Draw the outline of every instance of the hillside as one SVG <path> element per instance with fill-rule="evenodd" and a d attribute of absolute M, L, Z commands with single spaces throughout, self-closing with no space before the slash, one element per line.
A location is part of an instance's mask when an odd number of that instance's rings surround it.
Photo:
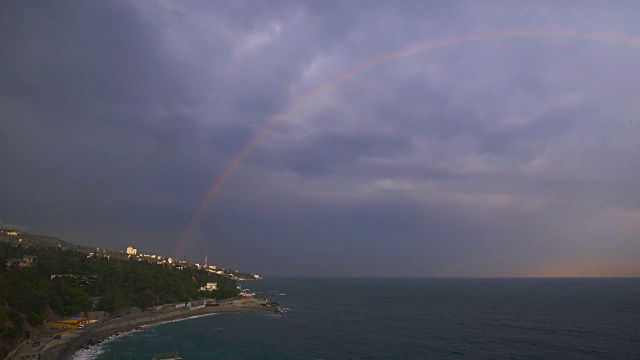
<path fill-rule="evenodd" d="M 152 306 L 201 298 L 228 298 L 238 295 L 237 282 L 226 273 L 218 274 L 187 264 L 179 267 L 160 265 L 135 258 L 124 258 L 90 255 L 91 249 L 73 244 L 51 237 L 18 232 L 3 228 L 0 237 L 0 347 L 0 357 L 4 357 L 9 350 L 23 339 L 28 338 L 33 329 L 46 321 L 94 310 L 112 311 L 130 307 L 148 308 Z M 209 291 L 200 290 L 208 283 L 216 283 L 216 289 Z"/>
<path fill-rule="evenodd" d="M 5 228 L 0 228 L 0 242 L 4 242 L 11 245 L 35 248 L 59 248 L 65 250 L 74 250 L 86 252 L 90 252 L 95 249 L 88 247 L 75 244 L 52 237 L 49 236 L 32 234 L 23 231 Z"/>

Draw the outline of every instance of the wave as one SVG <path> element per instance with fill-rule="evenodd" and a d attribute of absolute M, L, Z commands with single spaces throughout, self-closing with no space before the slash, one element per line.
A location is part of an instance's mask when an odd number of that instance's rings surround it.
<path fill-rule="evenodd" d="M 149 327 L 151 325 L 141 325 L 129 331 L 119 332 L 115 334 L 109 336 L 104 339 L 97 344 L 92 346 L 79 348 L 72 356 L 71 360 L 92 360 L 97 358 L 101 354 L 105 352 L 101 345 L 117 339 L 123 336 L 136 332 L 141 331 Z"/>
<path fill-rule="evenodd" d="M 71 359 L 74 360 L 92 360 L 97 359 L 100 354 L 104 353 L 104 351 L 101 347 L 100 345 L 98 345 L 88 348 L 82 348 L 76 351 L 73 355 Z"/>

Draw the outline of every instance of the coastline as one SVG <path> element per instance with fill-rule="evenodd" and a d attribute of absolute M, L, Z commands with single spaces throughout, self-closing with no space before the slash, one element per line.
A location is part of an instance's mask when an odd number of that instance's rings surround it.
<path fill-rule="evenodd" d="M 42 349 L 42 360 L 63 360 L 70 359 L 77 350 L 86 345 L 95 345 L 115 335 L 131 331 L 139 327 L 154 325 L 165 322 L 220 313 L 231 312 L 256 311 L 261 310 L 273 311 L 272 302 L 265 299 L 245 299 L 243 300 L 234 300 L 223 303 L 219 306 L 208 306 L 196 309 L 178 309 L 150 310 L 120 318 L 114 319 L 105 318 L 84 328 L 65 335 L 60 339 L 50 340 Z"/>

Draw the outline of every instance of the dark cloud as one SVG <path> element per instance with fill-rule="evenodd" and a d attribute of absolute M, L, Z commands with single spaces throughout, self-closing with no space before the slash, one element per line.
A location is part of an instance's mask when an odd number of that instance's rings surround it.
<path fill-rule="evenodd" d="M 640 230 L 633 220 L 639 215 L 640 122 L 635 97 L 640 87 L 632 75 L 640 71 L 640 49 L 631 40 L 640 32 L 635 1 L 620 4 L 492 1 L 479 5 L 472 1 L 346 2 L 198 2 L 171 3 L 132 1 L 91 2 L 59 1 L 36 5 L 10 0 L 0 8 L 0 164 L 0 219 L 84 244 L 118 248 L 133 244 L 145 252 L 174 254 L 180 234 L 209 189 L 231 166 L 235 168 L 200 219 L 184 250 L 189 258 L 206 250 L 218 264 L 271 274 L 430 276 L 521 276 L 556 273 L 591 266 L 601 253 L 612 261 L 593 270 L 604 275 L 622 273 L 613 264 L 639 252 L 632 238 Z M 531 31 L 559 36 L 498 36 L 421 51 L 358 72 L 354 70 L 393 51 L 481 33 L 505 34 Z M 278 114 L 287 116 L 273 130 L 264 133 Z M 246 154 L 239 153 L 253 140 L 261 140 Z"/>
<path fill-rule="evenodd" d="M 39 6 L 18 3 L 14 8 L 7 7 L 6 11 L 11 21 L 4 23 L 3 53 L 7 54 L 2 65 L 11 71 L 3 83 L 3 92 L 22 99 L 28 99 L 31 105 L 54 115 L 68 115 L 74 110 L 84 110 L 93 105 L 105 104 L 122 106 L 162 100 L 168 101 L 182 94 L 174 89 L 180 85 L 170 79 L 175 70 L 169 72 L 159 53 L 161 40 L 145 25 L 129 3 L 116 1 L 107 3 L 81 4 L 69 2 Z M 61 117 L 55 122 L 78 121 L 75 117 Z"/>
<path fill-rule="evenodd" d="M 286 165 L 294 171 L 307 175 L 319 175 L 326 172 L 334 173 L 347 166 L 354 165 L 360 158 L 382 156 L 396 156 L 401 153 L 408 153 L 413 145 L 405 138 L 366 134 L 347 134 L 327 132 L 301 141 L 303 143 L 294 147 L 297 150 L 281 155 Z"/>
<path fill-rule="evenodd" d="M 239 146 L 249 143 L 256 135 L 253 130 L 239 125 L 233 125 L 229 126 L 222 126 L 216 129 L 211 135 L 208 141 L 210 147 L 217 152 L 225 152 L 231 150 L 230 155 L 240 150 Z"/>

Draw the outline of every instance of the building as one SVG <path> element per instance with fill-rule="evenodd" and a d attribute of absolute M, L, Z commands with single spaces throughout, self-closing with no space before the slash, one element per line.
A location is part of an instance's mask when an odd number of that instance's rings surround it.
<path fill-rule="evenodd" d="M 22 259 L 7 259 L 5 265 L 6 263 L 6 268 L 9 268 L 14 266 L 19 267 L 23 267 L 19 265 L 22 263 Z"/>
<path fill-rule="evenodd" d="M 213 283 L 209 282 L 207 284 L 199 288 L 202 291 L 209 291 L 218 290 L 217 283 Z"/>
<path fill-rule="evenodd" d="M 22 259 L 8 259 L 5 264 L 7 268 L 14 266 L 21 268 L 29 267 L 36 264 L 37 262 L 38 257 L 33 255 L 24 255 Z"/>
<path fill-rule="evenodd" d="M 126 253 L 129 255 L 137 255 L 137 249 L 130 246 L 128 248 L 127 246 Z"/>
<path fill-rule="evenodd" d="M 22 267 L 28 267 L 37 262 L 38 257 L 33 255 L 24 255 L 23 257 L 23 261 L 25 265 Z"/>
<path fill-rule="evenodd" d="M 77 328 L 82 327 L 96 321 L 92 319 L 87 317 L 76 317 L 78 318 L 73 318 L 65 320 L 47 322 L 46 327 L 61 329 L 67 328 L 68 329 L 79 329 Z"/>

